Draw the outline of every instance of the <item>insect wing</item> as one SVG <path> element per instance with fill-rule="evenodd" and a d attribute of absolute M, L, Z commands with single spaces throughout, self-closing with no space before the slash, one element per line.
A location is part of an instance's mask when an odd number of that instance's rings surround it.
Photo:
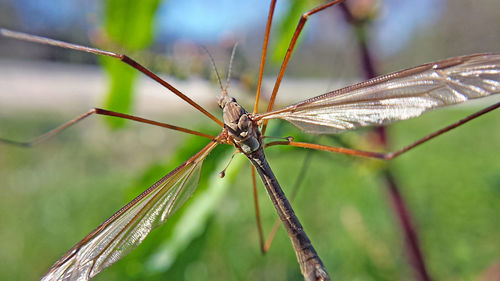
<path fill-rule="evenodd" d="M 258 115 L 256 119 L 272 119 L 276 118 L 285 119 L 304 131 L 312 133 L 336 133 L 361 127 L 376 125 L 385 125 L 400 120 L 416 117 L 429 110 L 466 101 L 472 99 L 483 97 L 500 92 L 500 54 L 478 54 L 468 56 L 451 58 L 382 76 L 303 101 L 280 110 Z"/>
<path fill-rule="evenodd" d="M 182 206 L 195 190 L 199 180 L 202 163 L 204 159 L 218 143 L 212 142 L 204 148 L 204 149 L 164 177 L 116 213 L 77 244 L 55 263 L 49 271 L 41 280 L 89 280 L 101 271 L 120 259 L 140 244 L 150 232 L 154 228 L 165 222 L 167 218 Z"/>

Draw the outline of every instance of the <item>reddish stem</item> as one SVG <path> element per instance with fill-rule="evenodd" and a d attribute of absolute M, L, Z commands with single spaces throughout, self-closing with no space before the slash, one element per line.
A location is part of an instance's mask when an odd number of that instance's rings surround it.
<path fill-rule="evenodd" d="M 428 273 L 419 243 L 416 229 L 412 222 L 412 218 L 406 203 L 401 195 L 400 190 L 392 172 L 389 167 L 383 173 L 385 184 L 392 204 L 392 209 L 400 224 L 400 226 L 405 236 L 405 243 L 408 254 L 409 263 L 413 267 L 416 279 L 420 281 L 430 281 L 431 279 Z M 355 28 L 359 29 L 357 33 L 357 40 L 362 60 L 361 63 L 365 79 L 370 79 L 376 77 L 377 75 L 373 58 L 369 50 L 367 37 L 365 33 L 365 26 L 368 21 L 363 19 L 358 19 L 354 17 L 345 3 L 341 3 L 339 6 L 343 13 L 345 20 Z M 385 126 L 374 128 L 378 138 L 378 142 L 386 148 L 389 146 Z"/>

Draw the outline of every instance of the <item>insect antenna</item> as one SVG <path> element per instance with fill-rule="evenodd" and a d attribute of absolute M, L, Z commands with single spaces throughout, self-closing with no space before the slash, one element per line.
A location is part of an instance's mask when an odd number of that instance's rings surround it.
<path fill-rule="evenodd" d="M 226 95 L 227 94 L 226 90 L 222 85 L 221 79 L 215 63 L 215 61 L 213 57 L 209 51 L 205 46 L 201 46 L 204 51 L 206 52 L 209 57 L 213 68 L 216 74 L 220 89 L 221 89 L 222 95 Z"/>
<path fill-rule="evenodd" d="M 228 68 L 228 71 L 226 83 L 224 90 L 225 91 L 227 91 L 228 86 L 229 87 L 231 75 L 233 62 L 235 54 L 238 44 L 238 42 L 236 42 L 233 47 Z"/>

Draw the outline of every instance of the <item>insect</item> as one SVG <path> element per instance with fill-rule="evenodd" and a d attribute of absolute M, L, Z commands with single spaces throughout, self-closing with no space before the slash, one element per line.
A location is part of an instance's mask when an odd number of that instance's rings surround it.
<path fill-rule="evenodd" d="M 383 124 L 398 120 L 402 120 L 417 116 L 429 109 L 463 101 L 464 97 L 471 98 L 489 95 L 498 91 L 498 54 L 483 54 L 445 60 L 394 74 L 381 80 L 373 81 L 304 101 L 283 109 L 261 114 L 246 114 L 227 94 L 225 88 L 221 87 L 223 93 L 219 103 L 225 112 L 224 117 L 225 130 L 201 151 L 179 167 L 126 207 L 109 221 L 92 233 L 55 264 L 48 277 L 62 272 L 71 277 L 81 269 L 79 255 L 86 252 L 83 246 L 89 246 L 91 256 L 94 249 L 102 249 L 96 243 L 103 230 L 131 229 L 127 228 L 115 228 L 116 217 L 133 216 L 133 208 L 141 203 L 148 204 L 156 191 L 166 191 L 165 196 L 172 195 L 171 189 L 166 190 L 160 187 L 174 187 L 180 182 L 184 183 L 183 190 L 191 190 L 195 184 L 192 174 L 198 174 L 203 159 L 217 143 L 235 145 L 242 153 L 246 154 L 257 167 L 271 193 L 275 192 L 276 205 L 281 206 L 282 216 L 290 219 L 289 225 L 297 224 L 285 203 L 281 203 L 276 199 L 280 197 L 279 189 L 273 190 L 275 180 L 260 154 L 262 146 L 281 145 L 288 145 L 313 148 L 378 158 L 393 158 L 390 154 L 385 156 L 381 154 L 310 145 L 288 140 L 263 144 L 258 127 L 268 119 L 282 118 L 305 130 L 318 133 L 337 132 L 362 126 Z M 306 277 L 319 275 L 327 279 L 320 260 L 315 257 L 313 248 L 308 248 L 308 241 L 293 235 L 303 272 Z M 411 99 L 401 95 L 400 91 L 395 91 L 391 97 L 382 102 L 380 97 L 368 90 L 375 90 L 377 82 L 384 93 L 389 93 L 388 89 L 406 87 L 405 89 L 425 88 L 425 96 L 421 96 L 422 92 L 417 90 Z M 83 261 L 92 264 L 88 271 L 81 271 L 83 275 L 92 277 L 115 260 L 111 255 L 109 261 L 85 257 Z M 188 198 L 180 195 L 178 201 L 168 203 L 163 216 L 158 220 L 163 221 Z M 129 117 L 102 110 L 94 110 L 88 114 L 94 113 L 119 117 Z M 82 49 L 90 52 L 118 57 L 118 55 L 94 49 Z M 19 38 L 25 35 L 4 30 L 2 35 Z M 48 44 L 58 44 L 54 41 L 30 36 L 28 40 L 35 41 L 40 40 Z M 121 256 L 121 252 L 112 249 L 121 249 L 121 245 L 103 247 Z M 470 84 L 459 79 L 453 79 L 455 74 L 466 80 L 469 76 L 474 78 Z M 119 57 L 128 63 L 138 68 L 134 61 L 127 57 Z M 425 83 L 415 84 L 417 74 L 422 75 Z M 395 82 L 400 77 L 408 77 L 408 83 Z M 139 225 L 140 229 L 149 231 L 150 224 Z M 356 89 L 362 89 L 358 94 L 361 99 L 355 99 Z M 134 241 L 141 241 L 144 237 L 133 236 Z M 295 229 L 290 226 L 289 231 L 293 232 L 300 228 Z M 439 93 L 435 96 L 429 95 L 430 92 Z M 312 260 L 304 256 L 312 254 Z M 310 250 L 304 253 L 299 249 Z M 351 114 L 342 114 L 342 110 Z M 138 121 L 145 121 L 139 119 L 129 118 Z M 342 97 L 348 100 L 341 102 Z M 63 43 L 67 48 L 71 45 Z M 353 108 L 346 107 L 350 103 Z M 339 115 L 333 117 L 332 112 Z M 346 118 L 354 115 L 353 119 Z M 143 220 L 136 220 L 137 224 Z M 450 87 L 454 85 L 457 89 Z"/>

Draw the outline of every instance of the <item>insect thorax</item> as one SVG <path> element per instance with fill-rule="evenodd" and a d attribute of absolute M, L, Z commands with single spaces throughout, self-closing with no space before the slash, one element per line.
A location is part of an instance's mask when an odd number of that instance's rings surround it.
<path fill-rule="evenodd" d="M 243 153 L 248 154 L 257 150 L 260 146 L 260 131 L 255 123 L 249 116 L 245 109 L 238 104 L 235 99 L 224 94 L 219 100 L 219 104 L 223 110 L 223 118 L 225 126 L 228 130 L 229 135 L 234 141 L 237 147 L 241 149 Z"/>

